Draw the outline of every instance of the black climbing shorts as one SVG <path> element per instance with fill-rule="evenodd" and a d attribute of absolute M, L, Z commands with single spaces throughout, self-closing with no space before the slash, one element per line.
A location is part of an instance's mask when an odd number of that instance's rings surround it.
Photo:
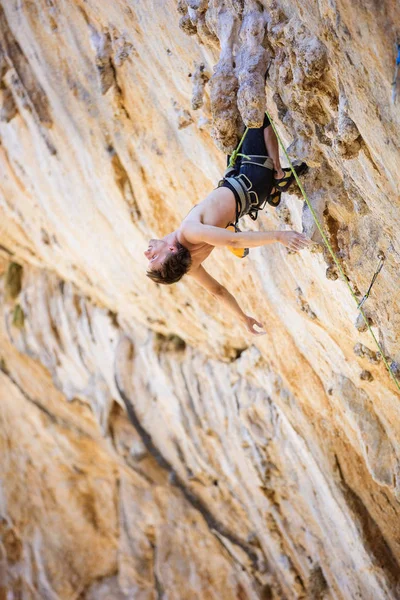
<path fill-rule="evenodd" d="M 234 167 L 226 171 L 224 179 L 220 182 L 220 186 L 229 188 L 234 194 L 236 201 L 236 222 L 243 216 L 248 215 L 255 221 L 257 214 L 264 206 L 273 186 L 274 167 L 272 159 L 268 157 L 264 139 L 264 129 L 271 124 L 266 114 L 263 124 L 260 128 L 249 129 L 239 153 L 247 156 L 238 156 Z M 228 166 L 230 157 L 228 155 Z"/>

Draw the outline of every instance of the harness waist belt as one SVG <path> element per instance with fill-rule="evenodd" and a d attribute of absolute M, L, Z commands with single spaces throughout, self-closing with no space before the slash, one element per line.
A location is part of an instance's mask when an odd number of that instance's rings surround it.
<path fill-rule="evenodd" d="M 228 167 L 219 185 L 223 185 L 223 182 L 227 182 L 236 193 L 236 222 L 242 217 L 249 214 L 253 219 L 256 218 L 257 211 L 264 207 L 266 199 L 261 202 L 259 196 L 259 191 L 253 190 L 253 184 L 245 172 L 241 172 L 237 174 L 234 167 Z M 241 168 L 249 165 L 253 165 L 273 171 L 274 167 L 271 157 L 263 155 L 242 155 Z"/>
<path fill-rule="evenodd" d="M 248 164 L 252 164 L 272 170 L 274 169 L 274 165 L 272 160 L 271 157 L 269 157 L 258 155 L 243 155 L 242 165 Z M 262 159 L 261 161 L 253 160 L 251 159 Z"/>

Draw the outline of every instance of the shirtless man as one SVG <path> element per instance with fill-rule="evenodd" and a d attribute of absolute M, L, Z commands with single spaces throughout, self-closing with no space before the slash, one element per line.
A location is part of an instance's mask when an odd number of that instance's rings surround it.
<path fill-rule="evenodd" d="M 247 214 L 255 220 L 258 212 L 268 202 L 275 206 L 279 203 L 281 191 L 285 191 L 294 179 L 289 169 L 282 169 L 279 158 L 278 142 L 267 117 L 265 117 L 263 126 L 257 129 L 250 129 L 242 145 L 242 156 L 238 159 L 234 168 L 228 169 L 219 187 L 215 189 L 201 202 L 194 206 L 182 222 L 179 228 L 159 240 L 151 239 L 144 254 L 149 261 L 147 276 L 157 283 L 171 284 L 180 280 L 184 274 L 188 274 L 207 290 L 234 314 L 252 334 L 258 335 L 265 334 L 262 324 L 251 316 L 245 314 L 232 294 L 206 271 L 202 264 L 215 247 L 251 248 L 279 242 L 294 252 L 307 247 L 311 242 L 305 235 L 295 231 L 239 232 L 236 224 L 240 218 Z M 299 175 L 305 170 L 306 165 L 301 165 L 295 169 Z M 236 231 L 226 229 L 231 223 L 235 225 Z"/>

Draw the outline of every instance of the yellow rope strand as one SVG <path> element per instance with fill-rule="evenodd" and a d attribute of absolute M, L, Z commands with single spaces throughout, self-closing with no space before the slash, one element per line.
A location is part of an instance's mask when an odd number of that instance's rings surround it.
<path fill-rule="evenodd" d="M 332 248 L 330 243 L 326 236 L 315 212 L 299 178 L 295 170 L 285 147 L 268 111 L 266 112 L 272 127 L 282 149 L 287 159 L 295 179 L 304 198 L 325 244 L 337 267 L 343 280 L 346 284 L 350 292 L 358 307 L 359 303 L 358 299 L 351 286 L 347 277 L 344 272 L 342 267 Z M 372 330 L 368 319 L 362 307 L 358 308 L 369 331 L 377 347 L 389 374 L 399 391 L 400 391 L 400 384 L 390 367 L 381 346 Z M 243 137 L 240 144 L 243 142 L 244 136 Z"/>

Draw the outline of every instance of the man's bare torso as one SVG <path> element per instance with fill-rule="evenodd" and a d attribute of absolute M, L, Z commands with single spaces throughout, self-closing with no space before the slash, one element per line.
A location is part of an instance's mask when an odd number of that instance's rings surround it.
<path fill-rule="evenodd" d="M 182 226 L 190 221 L 199 222 L 206 225 L 211 225 L 217 227 L 226 228 L 228 224 L 235 221 L 236 213 L 236 203 L 232 191 L 225 187 L 221 187 L 215 189 L 201 202 L 193 207 L 182 222 L 180 227 L 177 231 L 178 241 L 188 249 L 191 255 L 192 261 L 191 271 L 196 270 L 200 265 L 210 254 L 215 247 L 205 242 L 195 244 L 189 242 L 185 237 L 182 231 Z"/>

